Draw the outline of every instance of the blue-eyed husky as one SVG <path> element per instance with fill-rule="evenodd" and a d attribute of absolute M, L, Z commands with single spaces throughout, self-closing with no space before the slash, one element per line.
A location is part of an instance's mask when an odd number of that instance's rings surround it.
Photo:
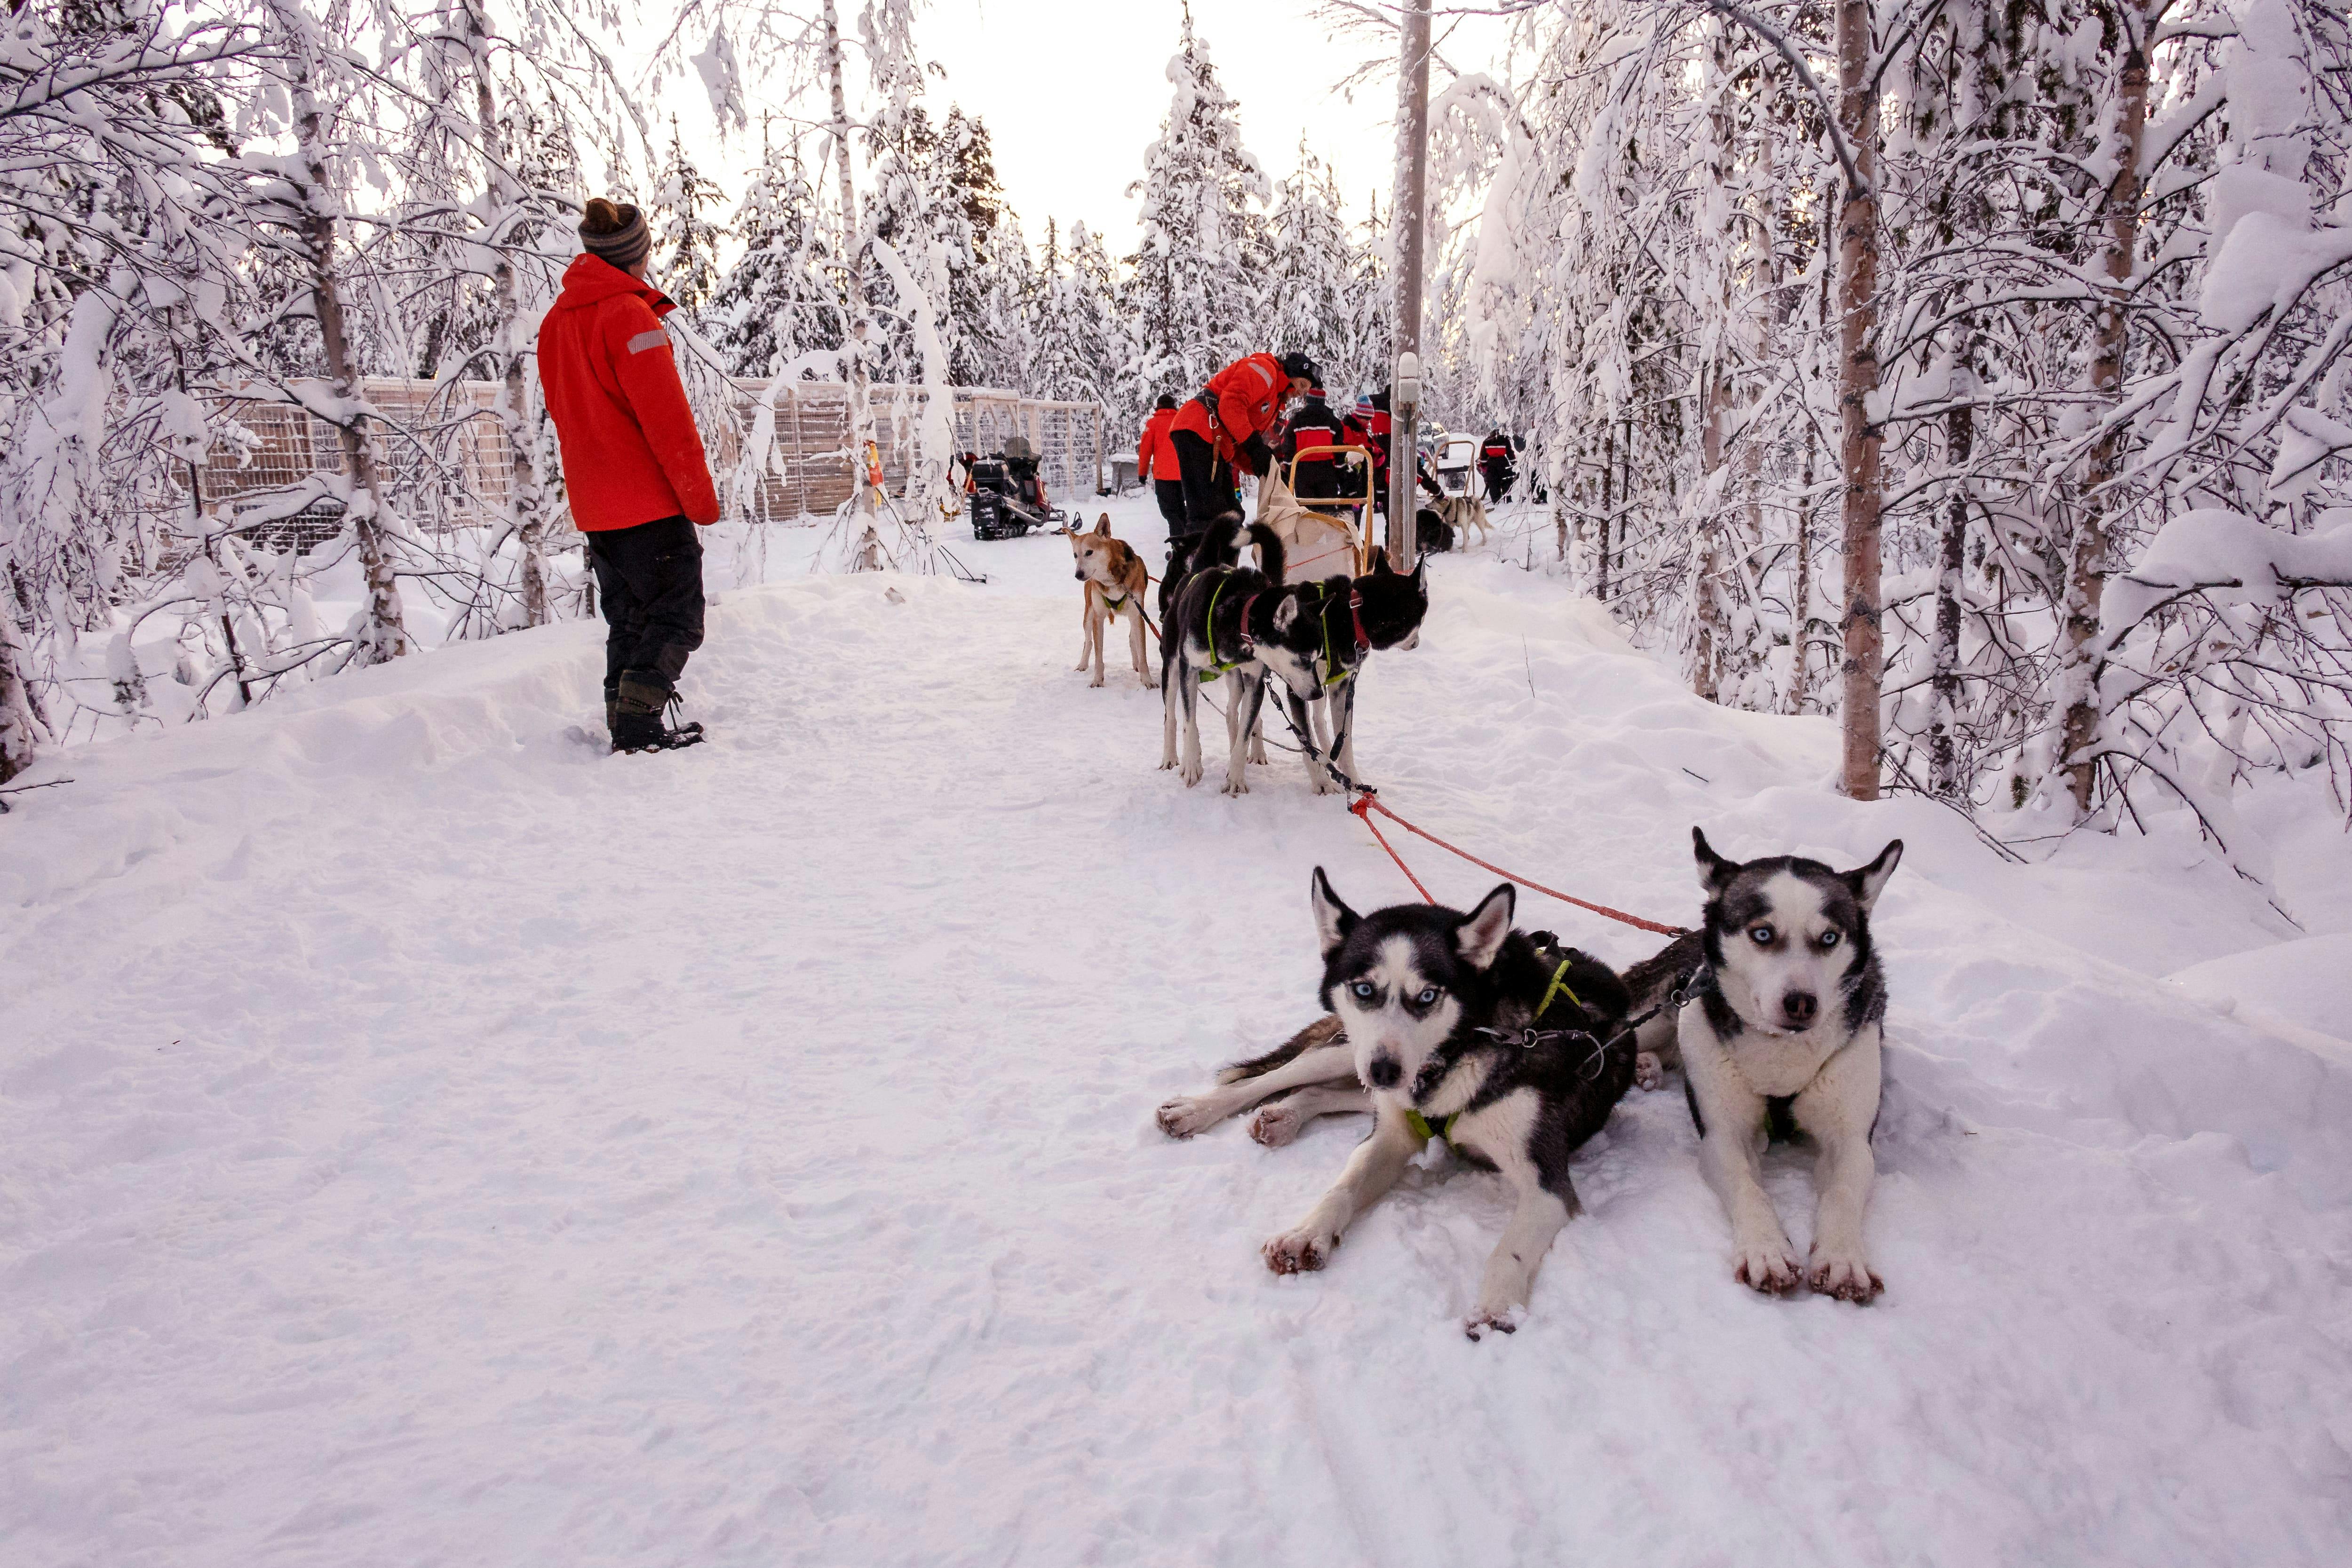
<path fill-rule="evenodd" d="M 1706 1176 L 1731 1219 L 1735 1278 L 1759 1291 L 1779 1294 L 1800 1283 L 1851 1301 L 1868 1302 L 1884 1288 L 1866 1259 L 1862 1223 L 1875 1168 L 1870 1143 L 1882 1096 L 1881 1031 L 1887 993 L 1868 926 L 1870 911 L 1902 856 L 1902 841 L 1891 841 L 1871 863 L 1842 873 L 1816 861 L 1786 856 L 1736 862 L 1718 855 L 1696 828 L 1693 843 L 1706 904 L 1703 927 L 1627 975 L 1635 1009 L 1664 1008 L 1641 1032 L 1642 1078 L 1650 1086 L 1678 1054 Z M 1769 1137 L 1808 1134 L 1817 1145 L 1817 1207 L 1809 1263 L 1802 1270 L 1759 1177 L 1759 1154 Z"/>
<path fill-rule="evenodd" d="M 1601 1128 L 1633 1079 L 1633 1051 L 1623 986 L 1606 966 L 1575 950 L 1549 951 L 1511 926 L 1517 890 L 1503 883 L 1467 915 L 1429 904 L 1397 906 L 1360 916 L 1341 902 L 1318 867 L 1311 895 L 1325 965 L 1321 998 L 1337 1021 L 1335 1034 L 1309 1050 L 1331 1051 L 1343 1039 L 1376 1119 L 1371 1133 L 1351 1155 L 1339 1181 L 1297 1225 L 1264 1244 L 1265 1261 L 1278 1274 L 1323 1268 L 1349 1224 L 1384 1193 L 1432 1136 L 1444 1137 L 1465 1160 L 1497 1171 L 1515 1192 L 1517 1206 L 1488 1262 L 1466 1331 L 1474 1340 L 1490 1328 L 1511 1332 L 1545 1251 L 1578 1206 L 1569 1170 L 1571 1154 Z"/>

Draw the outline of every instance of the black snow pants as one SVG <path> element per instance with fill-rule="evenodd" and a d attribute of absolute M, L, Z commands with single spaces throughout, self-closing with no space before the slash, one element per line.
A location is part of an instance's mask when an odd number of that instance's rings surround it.
<path fill-rule="evenodd" d="M 1219 517 L 1238 510 L 1234 466 L 1218 455 L 1213 444 L 1189 430 L 1171 431 L 1170 441 L 1177 455 L 1185 518 L 1184 533 L 1188 538 L 1205 532 L 1210 523 Z"/>
<path fill-rule="evenodd" d="M 1154 495 L 1160 512 L 1167 524 L 1169 539 L 1172 542 L 1192 531 L 1187 522 L 1183 486 L 1179 479 L 1159 478 L 1153 481 Z"/>
<path fill-rule="evenodd" d="M 705 628 L 702 549 L 696 528 L 680 515 L 620 529 L 590 531 L 586 538 L 608 631 L 604 689 L 608 698 L 618 693 L 625 674 L 669 693 L 691 653 L 702 644 Z"/>
<path fill-rule="evenodd" d="M 1510 470 L 1498 465 L 1485 469 L 1485 476 L 1489 506 L 1501 504 L 1515 476 Z"/>

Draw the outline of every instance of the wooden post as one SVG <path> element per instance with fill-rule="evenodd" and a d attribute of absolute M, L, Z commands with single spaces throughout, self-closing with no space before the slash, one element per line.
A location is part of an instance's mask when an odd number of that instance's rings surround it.
<path fill-rule="evenodd" d="M 1393 356 L 1420 352 L 1427 152 L 1428 84 L 1431 20 L 1430 0 L 1406 0 L 1402 12 L 1397 164 L 1392 218 L 1398 239 Z M 1417 406 L 1395 407 L 1392 401 L 1390 497 L 1386 546 L 1391 564 L 1400 570 L 1412 570 L 1417 540 L 1413 522 L 1416 508 Z"/>

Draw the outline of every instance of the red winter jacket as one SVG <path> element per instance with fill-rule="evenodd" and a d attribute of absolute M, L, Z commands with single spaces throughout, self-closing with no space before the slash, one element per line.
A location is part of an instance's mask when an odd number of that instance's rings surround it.
<path fill-rule="evenodd" d="M 1153 479 L 1157 469 L 1159 478 L 1172 482 L 1178 477 L 1175 455 L 1168 441 L 1170 428 L 1178 417 L 1177 411 L 1155 409 L 1149 417 L 1139 443 L 1137 477 L 1140 482 Z"/>
<path fill-rule="evenodd" d="M 1203 391 L 1213 395 L 1218 406 L 1213 424 L 1206 404 L 1198 398 L 1187 402 L 1179 412 L 1171 429 L 1190 432 L 1211 443 L 1220 456 L 1233 461 L 1237 448 L 1252 435 L 1264 436 L 1273 426 L 1290 382 L 1273 354 L 1257 353 L 1237 361 L 1211 379 Z"/>
<path fill-rule="evenodd" d="M 583 532 L 618 529 L 682 514 L 698 526 L 715 523 L 721 510 L 661 317 L 675 308 L 659 291 L 595 256 L 575 256 L 564 276 L 562 291 L 539 328 L 538 355 L 544 398 L 556 427 L 574 525 Z"/>

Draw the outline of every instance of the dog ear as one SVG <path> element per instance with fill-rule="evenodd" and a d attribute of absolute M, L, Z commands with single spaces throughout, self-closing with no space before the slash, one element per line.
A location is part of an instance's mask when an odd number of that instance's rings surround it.
<path fill-rule="evenodd" d="M 1371 559 L 1370 574 L 1375 577 L 1382 577 L 1395 575 L 1389 564 L 1385 546 L 1374 546 L 1371 551 Z"/>
<path fill-rule="evenodd" d="M 1877 897 L 1899 863 L 1905 846 L 1900 839 L 1891 841 L 1871 863 L 1843 873 L 1865 914 L 1871 910 Z"/>
<path fill-rule="evenodd" d="M 1707 841 L 1702 830 L 1695 826 L 1693 831 L 1694 847 L 1702 891 L 1712 895 L 1727 886 L 1738 869 L 1738 863 L 1720 856 Z"/>
<path fill-rule="evenodd" d="M 1109 535 L 1111 524 L 1108 515 L 1106 511 L 1100 517 L 1094 532 L 1106 537 Z"/>
<path fill-rule="evenodd" d="M 1456 934 L 1457 952 L 1473 969 L 1485 970 L 1492 965 L 1509 933 L 1516 906 L 1516 887 L 1507 883 L 1498 885 L 1464 920 Z"/>
<path fill-rule="evenodd" d="M 1339 897 L 1333 890 L 1323 869 L 1318 866 L 1314 871 L 1311 882 L 1311 901 L 1318 929 L 1321 953 L 1327 957 L 1338 948 L 1357 923 L 1359 917 Z"/>

